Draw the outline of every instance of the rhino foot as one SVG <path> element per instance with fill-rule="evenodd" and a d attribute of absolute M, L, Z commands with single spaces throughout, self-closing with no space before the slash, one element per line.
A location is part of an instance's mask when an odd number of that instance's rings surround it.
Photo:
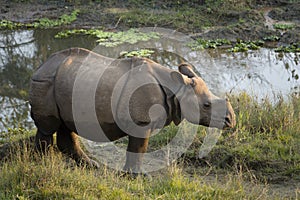
<path fill-rule="evenodd" d="M 152 180 L 152 176 L 145 172 L 135 172 L 125 171 L 122 171 L 118 172 L 118 175 L 121 177 L 125 177 L 131 179 L 138 179 L 136 178 L 140 177 L 147 180 L 151 181 Z"/>
<path fill-rule="evenodd" d="M 78 162 L 76 162 L 78 166 L 83 167 L 85 167 L 89 169 L 99 169 L 100 167 L 99 163 L 96 161 L 92 159 L 88 158 L 89 159 L 85 159 Z"/>

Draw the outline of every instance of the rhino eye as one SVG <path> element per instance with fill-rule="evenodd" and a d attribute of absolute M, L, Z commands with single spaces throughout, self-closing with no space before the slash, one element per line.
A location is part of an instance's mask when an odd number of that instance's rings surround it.
<path fill-rule="evenodd" d="M 211 102 L 205 102 L 204 105 L 205 108 L 210 108 L 211 106 Z"/>

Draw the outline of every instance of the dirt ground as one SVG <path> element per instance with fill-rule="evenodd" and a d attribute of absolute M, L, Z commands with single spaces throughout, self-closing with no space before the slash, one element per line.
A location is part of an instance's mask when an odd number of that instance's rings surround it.
<path fill-rule="evenodd" d="M 201 30 L 190 28 L 183 31 L 195 37 L 201 37 L 205 39 L 210 39 L 225 38 L 233 41 L 237 39 L 246 40 L 255 40 L 274 35 L 280 37 L 280 43 L 287 44 L 300 42 L 300 2 L 292 1 L 273 1 L 269 0 L 261 4 L 257 4 L 253 9 L 239 12 L 237 11 L 230 11 L 214 22 L 213 26 L 207 29 Z M 0 14 L 0 20 L 4 19 L 19 22 L 31 22 L 43 17 L 52 19 L 62 15 L 70 13 L 76 8 L 81 10 L 75 22 L 73 22 L 70 28 L 95 27 L 103 27 L 106 29 L 110 29 L 122 30 L 130 27 L 121 19 L 119 13 L 129 11 L 124 5 L 106 5 L 104 6 L 100 3 L 76 4 L 71 1 L 39 3 L 17 3 L 13 1 L 5 1 L 1 3 Z M 284 30 L 275 30 L 272 25 L 278 23 L 288 24 L 291 23 L 296 25 L 292 29 Z M 157 8 L 154 12 L 175 12 L 165 9 Z M 134 24 L 139 27 L 152 25 L 150 24 Z M 182 31 L 171 24 L 169 28 L 173 28 Z M 211 16 L 204 16 L 208 18 L 213 17 L 213 12 Z M 157 26 L 165 26 L 162 24 L 157 24 Z"/>

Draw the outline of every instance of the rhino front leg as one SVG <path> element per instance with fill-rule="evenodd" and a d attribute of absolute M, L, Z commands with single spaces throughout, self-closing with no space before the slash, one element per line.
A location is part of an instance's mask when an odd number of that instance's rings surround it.
<path fill-rule="evenodd" d="M 37 133 L 35 139 L 35 146 L 36 150 L 42 153 L 46 153 L 49 148 L 49 147 L 53 145 L 53 134 L 45 134 L 39 129 L 38 128 Z"/>
<path fill-rule="evenodd" d="M 84 165 L 86 165 L 93 168 L 99 168 L 99 164 L 95 161 L 89 158 L 83 151 L 80 146 L 80 142 L 77 134 L 71 131 L 67 128 L 65 126 L 61 126 L 57 132 L 57 145 L 59 150 L 63 153 L 74 159 L 79 166 Z"/>
<path fill-rule="evenodd" d="M 129 141 L 127 150 L 126 155 L 126 163 L 124 167 L 124 171 L 134 176 L 134 177 L 140 174 L 144 176 L 148 176 L 147 174 L 143 172 L 142 167 L 143 157 L 145 152 L 146 152 L 151 130 L 147 131 L 144 137 L 142 138 L 135 137 L 131 136 L 129 136 Z"/>

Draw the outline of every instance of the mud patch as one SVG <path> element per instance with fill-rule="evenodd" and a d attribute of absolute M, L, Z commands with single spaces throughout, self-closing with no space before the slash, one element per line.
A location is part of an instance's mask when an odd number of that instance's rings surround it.
<path fill-rule="evenodd" d="M 165 16 L 166 20 L 158 20 L 158 23 L 155 22 L 155 26 L 167 27 L 188 33 L 193 33 L 194 36 L 209 39 L 225 38 L 233 41 L 237 39 L 248 40 L 256 40 L 275 35 L 281 38 L 280 42 L 289 44 L 299 42 L 300 38 L 300 2 L 288 3 L 291 1 L 257 1 L 253 9 L 244 11 L 229 11 L 217 17 L 214 13 L 204 13 L 201 19 L 189 19 L 193 11 L 186 12 L 190 15 L 186 20 L 182 19 L 182 23 L 177 23 L 169 19 L 171 10 L 164 7 L 156 8 L 156 12 L 149 12 L 149 8 L 139 8 L 142 6 L 130 7 L 126 7 L 122 6 L 96 3 L 81 4 L 63 3 L 59 2 L 37 3 L 33 4 L 23 3 L 6 2 L 2 6 L 0 14 L 0 20 L 4 19 L 24 23 L 33 22 L 40 18 L 45 18 L 54 19 L 64 14 L 70 14 L 75 8 L 81 11 L 78 16 L 76 21 L 66 28 L 97 28 L 102 27 L 103 29 L 116 31 L 130 29 L 128 28 L 147 26 L 153 25 L 154 21 L 149 18 L 156 16 L 158 12 L 162 18 Z M 281 31 L 273 29 L 272 25 L 278 22 L 294 23 L 296 27 L 291 30 Z M 131 23 L 130 12 L 148 12 L 148 15 L 143 16 L 150 19 L 134 19 Z M 212 23 L 208 28 L 200 28 L 198 24 L 193 27 L 193 23 L 199 23 L 199 20 L 204 23 Z M 177 14 L 172 9 L 172 16 Z M 181 11 L 177 11 L 179 16 Z M 267 22 L 271 19 L 271 23 Z M 144 15 L 137 15 L 140 17 Z"/>
<path fill-rule="evenodd" d="M 270 11 L 269 16 L 275 20 L 293 21 L 294 22 L 299 23 L 300 21 L 300 2 L 290 5 L 288 5 L 284 7 L 276 7 Z"/>

